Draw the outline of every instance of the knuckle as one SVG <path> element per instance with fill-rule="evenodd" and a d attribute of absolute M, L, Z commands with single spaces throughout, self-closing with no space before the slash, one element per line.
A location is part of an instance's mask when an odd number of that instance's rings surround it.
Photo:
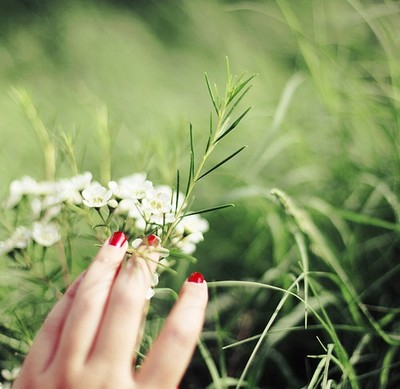
<path fill-rule="evenodd" d="M 104 273 L 105 269 L 112 271 L 114 270 L 115 271 L 119 266 L 121 261 L 119 259 L 115 260 L 105 253 L 99 253 L 95 258 L 87 272 L 99 273 L 100 274 Z"/>

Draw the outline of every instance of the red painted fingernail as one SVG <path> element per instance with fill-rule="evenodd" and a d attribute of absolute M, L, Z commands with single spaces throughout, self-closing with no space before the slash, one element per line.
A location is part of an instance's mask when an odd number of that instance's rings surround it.
<path fill-rule="evenodd" d="M 127 240 L 127 239 L 124 233 L 120 231 L 116 231 L 112 236 L 109 241 L 109 245 L 115 246 L 118 247 L 122 247 L 122 246 Z"/>
<path fill-rule="evenodd" d="M 153 234 L 151 234 L 147 236 L 147 241 L 148 245 L 153 246 L 158 246 L 159 242 L 160 244 L 161 239 L 157 236 Z"/>
<path fill-rule="evenodd" d="M 189 283 L 190 282 L 199 283 L 203 283 L 204 281 L 204 277 L 201 273 L 197 272 L 193 272 L 188 278 Z"/>

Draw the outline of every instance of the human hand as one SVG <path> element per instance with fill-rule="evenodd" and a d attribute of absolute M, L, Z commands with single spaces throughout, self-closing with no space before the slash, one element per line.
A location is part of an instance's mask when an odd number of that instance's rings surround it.
<path fill-rule="evenodd" d="M 165 325 L 139 370 L 134 371 L 135 349 L 138 339 L 146 300 L 145 295 L 151 283 L 151 277 L 157 266 L 157 254 L 153 254 L 153 262 L 133 256 L 122 264 L 128 244 L 124 233 L 116 232 L 101 248 L 90 267 L 70 286 L 65 294 L 51 311 L 38 334 L 31 349 L 13 386 L 14 389 L 51 389 L 55 388 L 72 389 L 126 389 L 161 389 L 176 388 L 180 381 L 189 363 L 204 321 L 204 314 L 207 302 L 207 286 L 199 272 L 193 275 L 184 283 L 177 302 L 166 320 Z"/>

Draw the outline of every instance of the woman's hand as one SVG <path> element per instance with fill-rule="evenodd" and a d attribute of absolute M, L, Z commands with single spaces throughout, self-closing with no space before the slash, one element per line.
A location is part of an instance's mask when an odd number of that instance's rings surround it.
<path fill-rule="evenodd" d="M 36 338 L 19 375 L 13 386 L 14 389 L 36 389 L 71 388 L 93 389 L 108 388 L 116 389 L 135 388 L 154 388 L 165 389 L 177 387 L 189 363 L 203 325 L 205 308 L 207 303 L 207 286 L 200 274 L 192 276 L 184 283 L 178 300 L 168 317 L 164 327 L 139 370 L 134 371 L 136 350 L 146 299 L 145 294 L 151 284 L 151 277 L 157 266 L 157 253 L 151 261 L 146 261 L 142 258 L 132 256 L 126 263 L 122 264 L 127 247 L 126 237 L 122 232 L 116 232 L 101 248 L 90 267 L 71 285 L 63 297 L 54 307 L 48 316 Z"/>

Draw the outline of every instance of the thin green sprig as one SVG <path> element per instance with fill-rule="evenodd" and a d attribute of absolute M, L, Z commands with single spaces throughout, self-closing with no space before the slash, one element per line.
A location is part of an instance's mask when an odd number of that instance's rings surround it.
<path fill-rule="evenodd" d="M 247 146 L 243 146 L 238 149 L 214 165 L 206 169 L 206 164 L 210 156 L 214 151 L 218 143 L 234 130 L 248 113 L 252 107 L 246 109 L 230 124 L 232 115 L 239 103 L 247 93 L 251 87 L 250 82 L 256 75 L 254 74 L 246 77 L 245 73 L 238 77 L 232 76 L 230 72 L 229 62 L 227 59 L 227 79 L 225 93 L 221 99 L 217 84 L 212 86 L 207 74 L 205 74 L 205 80 L 214 111 L 210 113 L 208 137 L 204 153 L 197 165 L 195 159 L 195 149 L 192 123 L 189 124 L 189 133 L 190 155 L 188 178 L 185 192 L 185 196 L 180 206 L 176 208 L 175 214 L 176 218 L 175 222 L 170 225 L 162 239 L 164 244 L 168 240 L 179 221 L 185 216 L 213 211 L 233 206 L 233 204 L 226 204 L 213 207 L 203 210 L 186 213 L 187 207 L 191 200 L 192 193 L 198 181 L 207 176 L 235 157 L 244 150 Z M 178 205 L 178 200 L 180 184 L 180 175 L 178 170 L 176 181 L 176 205 Z"/>

